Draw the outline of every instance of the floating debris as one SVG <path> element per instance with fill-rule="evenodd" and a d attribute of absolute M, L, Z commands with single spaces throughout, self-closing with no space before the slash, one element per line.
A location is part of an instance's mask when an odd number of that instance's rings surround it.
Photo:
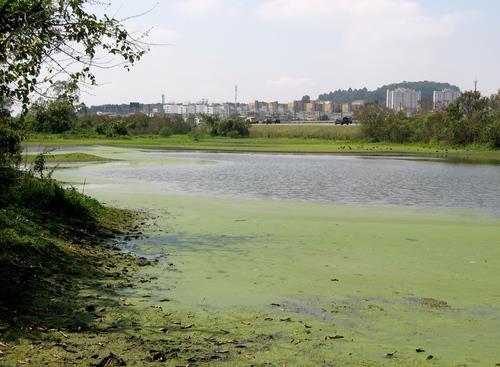
<path fill-rule="evenodd" d="M 95 305 L 91 304 L 85 306 L 85 311 L 90 312 L 94 312 L 96 309 Z"/>
<path fill-rule="evenodd" d="M 126 366 L 127 364 L 123 359 L 116 355 L 112 353 L 110 353 L 110 354 L 102 359 L 98 364 L 94 365 L 94 367 L 103 367 L 122 366 Z"/>
<path fill-rule="evenodd" d="M 325 340 L 333 340 L 344 339 L 344 336 L 342 335 L 334 335 L 332 336 L 325 336 Z"/>
<path fill-rule="evenodd" d="M 149 359 L 150 361 L 155 362 L 166 362 L 168 357 L 167 356 L 164 352 L 157 351 L 153 350 L 150 351 Z"/>

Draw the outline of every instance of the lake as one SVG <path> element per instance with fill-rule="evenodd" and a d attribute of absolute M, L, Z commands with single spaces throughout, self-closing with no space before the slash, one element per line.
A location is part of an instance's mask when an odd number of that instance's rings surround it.
<path fill-rule="evenodd" d="M 89 152 L 114 159 L 111 163 L 70 165 L 55 172 L 56 177 L 112 205 L 144 211 L 148 217 L 143 237 L 118 243 L 123 250 L 159 260 L 159 265 L 142 269 L 137 275 L 140 286 L 121 290 L 121 294 L 139 310 L 153 307 L 164 298 L 169 300 L 164 311 L 197 326 L 190 332 L 209 337 L 222 329 L 231 331 L 231 336 L 252 346 L 254 364 L 327 365 L 326 361 L 345 366 L 426 366 L 428 354 L 440 366 L 494 366 L 498 361 L 498 331 L 500 327 L 500 166 L 454 164 L 401 157 L 379 158 L 362 156 L 243 154 L 180 152 L 94 147 Z M 248 365 L 243 352 L 235 361 L 236 365 Z M 398 350 L 396 359 L 388 359 L 385 354 Z M 426 355 L 415 353 L 416 348 L 426 349 Z M 343 336 L 342 340 L 328 339 L 336 335 Z"/>
<path fill-rule="evenodd" d="M 131 165 L 113 164 L 91 168 L 86 172 L 95 177 L 117 180 L 130 180 L 147 182 L 162 192 L 173 192 L 208 195 L 284 200 L 306 201 L 343 204 L 413 207 L 474 209 L 500 214 L 500 166 L 461 164 L 428 161 L 405 157 L 384 158 L 329 155 L 228 154 L 216 153 L 176 153 L 143 151 L 128 155 L 140 164 Z M 163 159 L 178 163 L 172 164 L 154 165 L 155 160 Z"/>

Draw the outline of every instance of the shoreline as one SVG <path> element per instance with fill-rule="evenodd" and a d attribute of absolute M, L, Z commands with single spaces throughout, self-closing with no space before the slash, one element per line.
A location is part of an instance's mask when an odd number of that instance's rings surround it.
<path fill-rule="evenodd" d="M 461 148 L 445 146 L 419 145 L 383 143 L 371 143 L 359 141 L 330 140 L 314 138 L 309 139 L 301 138 L 246 138 L 242 139 L 216 138 L 210 137 L 194 140 L 187 136 L 175 136 L 166 138 L 155 136 L 136 136 L 125 138 L 69 138 L 57 136 L 37 136 L 26 141 L 24 146 L 68 147 L 73 146 L 105 146 L 166 151 L 227 153 L 297 154 L 332 155 L 350 155 L 380 157 L 403 157 L 442 161 L 453 163 L 492 164 L 500 164 L 500 150 L 488 150 L 483 147 L 465 147 Z"/>

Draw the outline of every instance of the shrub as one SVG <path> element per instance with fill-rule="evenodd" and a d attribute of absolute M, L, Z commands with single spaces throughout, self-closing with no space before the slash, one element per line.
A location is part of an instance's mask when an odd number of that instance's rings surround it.
<path fill-rule="evenodd" d="M 162 124 L 163 127 L 160 130 L 160 135 L 165 136 L 184 134 L 187 134 L 194 128 L 195 124 L 194 122 L 189 120 L 185 120 L 181 117 L 168 117 L 163 119 Z"/>
<path fill-rule="evenodd" d="M 483 140 L 487 143 L 489 147 L 494 148 L 500 148 L 500 118 L 499 118 L 487 126 L 484 131 Z"/>
<path fill-rule="evenodd" d="M 95 126 L 95 132 L 100 135 L 106 135 L 107 133 L 107 127 L 105 123 L 101 123 Z"/>
<path fill-rule="evenodd" d="M 220 120 L 215 123 L 211 131 L 211 135 L 216 136 L 226 136 L 235 138 L 240 137 L 248 137 L 250 133 L 249 124 L 239 117 L 231 117 L 224 120 Z"/>
<path fill-rule="evenodd" d="M 128 135 L 128 131 L 126 126 L 124 122 L 122 120 L 112 121 L 110 128 L 109 135 L 116 136 L 114 135 L 121 136 Z"/>
<path fill-rule="evenodd" d="M 442 112 L 439 111 L 434 113 L 426 113 L 418 116 L 413 120 L 412 125 L 413 132 L 412 141 L 415 142 L 423 142 L 427 143 L 436 142 L 445 142 L 450 141 L 448 134 L 449 131 Z"/>
<path fill-rule="evenodd" d="M 467 119 L 464 117 L 460 118 L 449 121 L 449 129 L 451 141 L 450 142 L 451 144 L 460 145 L 465 145 L 473 141 L 473 134 L 470 126 Z"/>
<path fill-rule="evenodd" d="M 0 167 L 13 167 L 18 166 L 21 160 L 21 155 L 22 149 L 21 144 L 23 137 L 22 133 L 15 129 L 10 126 L 10 122 L 9 118 L 2 117 L 0 120 Z"/>
<path fill-rule="evenodd" d="M 196 126 L 190 131 L 188 135 L 192 138 L 193 141 L 197 141 L 203 137 L 206 136 L 210 135 L 211 131 L 211 128 L 205 124 L 201 124 Z"/>
<path fill-rule="evenodd" d="M 385 140 L 385 120 L 389 112 L 388 110 L 379 104 L 375 103 L 371 104 L 368 104 L 361 109 L 356 115 L 361 124 L 361 133 L 362 137 L 370 141 L 381 141 Z"/>
<path fill-rule="evenodd" d="M 172 135 L 172 132 L 170 128 L 169 127 L 165 127 L 160 129 L 159 135 L 164 137 L 168 137 Z"/>
<path fill-rule="evenodd" d="M 389 115 L 385 120 L 383 133 L 386 141 L 397 143 L 406 143 L 410 141 L 413 134 L 411 121 L 401 116 L 393 115 Z"/>

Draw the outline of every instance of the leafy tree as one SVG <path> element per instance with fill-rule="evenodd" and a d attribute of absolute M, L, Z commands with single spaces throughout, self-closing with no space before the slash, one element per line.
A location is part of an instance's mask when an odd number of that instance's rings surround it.
<path fill-rule="evenodd" d="M 381 132 L 384 126 L 384 122 L 387 115 L 390 113 L 385 107 L 378 103 L 369 103 L 364 106 L 360 110 L 356 112 L 355 116 L 361 124 L 361 129 L 362 135 L 370 140 L 375 141 L 380 141 L 384 140 L 384 134 Z"/>
<path fill-rule="evenodd" d="M 427 143 L 434 142 L 445 142 L 450 141 L 448 134 L 449 130 L 445 121 L 445 111 L 436 111 L 432 113 L 427 112 L 418 115 L 414 118 L 413 125 L 413 135 L 412 140 L 416 142 L 423 142 Z"/>
<path fill-rule="evenodd" d="M 499 117 L 485 128 L 484 135 L 484 140 L 488 145 L 491 148 L 500 148 L 500 117 Z"/>
<path fill-rule="evenodd" d="M 41 87 L 46 82 L 53 83 L 56 77 L 65 77 L 68 81 L 65 87 L 68 91 L 75 90 L 80 80 L 96 84 L 92 69 L 94 67 L 111 67 L 97 63 L 95 56 L 101 50 L 109 54 L 120 56 L 126 68 L 135 63 L 146 51 L 142 42 L 132 37 L 118 20 L 107 16 L 99 17 L 89 12 L 87 6 L 93 2 L 89 0 L 2 0 L 0 6 L 0 96 L 15 99 L 22 102 L 25 109 L 28 105 L 31 94 L 35 92 L 42 93 Z"/>
<path fill-rule="evenodd" d="M 110 68 L 114 65 L 101 64 L 95 59 L 99 51 L 119 57 L 123 66 L 127 69 L 143 56 L 147 49 L 141 41 L 131 36 L 120 21 L 106 15 L 99 17 L 88 11 L 89 5 L 98 3 L 90 0 L 0 0 L 0 100 L 2 104 L 0 126 L 0 165 L 15 165 L 20 155 L 23 135 L 18 128 L 13 128 L 5 108 L 5 101 L 21 101 L 25 114 L 33 93 L 44 94 L 45 85 L 50 85 L 63 78 L 67 80 L 64 86 L 63 100 L 71 99 L 77 89 L 78 83 L 85 81 L 95 86 L 96 81 L 93 71 L 93 67 Z M 51 118 L 61 112 L 64 118 L 70 116 L 71 112 L 68 106 L 62 108 L 40 117 L 40 126 L 42 130 L 58 132 L 67 130 L 66 119 L 62 124 Z"/>
<path fill-rule="evenodd" d="M 489 103 L 491 108 L 496 111 L 500 111 L 500 91 L 498 91 L 497 94 L 492 95 Z"/>
<path fill-rule="evenodd" d="M 35 132 L 50 133 L 62 133 L 71 130 L 75 124 L 77 118 L 75 109 L 72 103 L 66 100 L 59 100 L 46 103 L 40 103 L 35 108 L 35 119 L 33 128 Z"/>
<path fill-rule="evenodd" d="M 475 142 L 479 142 L 483 131 L 486 126 L 491 120 L 490 100 L 481 96 L 480 92 L 474 91 L 466 91 L 459 98 L 449 105 L 446 111 L 446 120 L 449 126 L 451 138 L 451 143 L 462 145 L 469 144 Z"/>
<path fill-rule="evenodd" d="M 21 161 L 21 156 L 22 148 L 21 144 L 23 137 L 22 133 L 17 129 L 13 128 L 10 120 L 6 117 L 0 117 L 0 168 L 10 167 L 14 166 L 18 166 Z"/>
<path fill-rule="evenodd" d="M 211 128 L 213 128 L 219 121 L 220 123 L 220 119 L 219 115 L 215 114 L 216 115 L 211 115 L 200 113 L 199 116 L 203 122 Z"/>
<path fill-rule="evenodd" d="M 456 117 L 461 117 L 462 115 L 469 119 L 473 114 L 481 111 L 489 107 L 489 100 L 486 98 L 481 96 L 480 92 L 476 91 L 465 91 L 459 98 L 455 100 L 453 104 L 456 105 L 451 107 L 454 111 L 453 112 L 457 114 Z"/>

